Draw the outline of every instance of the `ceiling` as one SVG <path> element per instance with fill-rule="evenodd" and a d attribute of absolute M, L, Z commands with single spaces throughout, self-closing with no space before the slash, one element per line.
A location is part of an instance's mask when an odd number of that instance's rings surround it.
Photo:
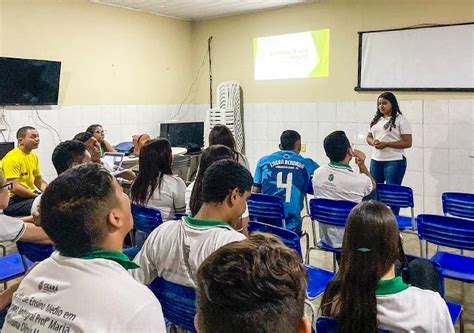
<path fill-rule="evenodd" d="M 91 2 L 122 7 L 151 13 L 166 16 L 192 21 L 196 21 L 220 17 L 279 8 L 300 4 L 319 2 L 319 0 L 213 0 L 215 1 L 207 0 L 90 0 Z"/>

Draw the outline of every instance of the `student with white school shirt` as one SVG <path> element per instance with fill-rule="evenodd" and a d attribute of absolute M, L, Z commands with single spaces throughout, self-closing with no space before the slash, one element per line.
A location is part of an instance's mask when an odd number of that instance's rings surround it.
<path fill-rule="evenodd" d="M 134 203 L 148 207 L 155 208 L 160 210 L 163 221 L 173 220 L 175 213 L 185 213 L 185 194 L 186 186 L 183 180 L 177 176 L 173 175 L 171 167 L 172 165 L 172 150 L 169 141 L 165 139 L 155 139 L 147 142 L 140 150 L 139 167 L 139 173 L 131 188 L 131 198 Z"/>
<path fill-rule="evenodd" d="M 361 202 L 363 198 L 372 192 L 375 187 L 375 182 L 371 176 L 365 164 L 365 155 L 361 150 L 352 149 L 348 139 L 343 131 L 335 131 L 328 135 L 324 141 L 324 147 L 326 154 L 330 161 L 328 165 L 319 167 L 313 174 L 313 188 L 315 198 L 320 198 L 336 200 L 343 200 L 357 203 Z M 344 231 L 343 227 L 332 226 L 320 224 L 319 227 L 321 240 L 326 244 L 332 247 L 339 248 L 342 246 L 342 242 Z M 359 170 L 360 171 L 353 170 L 349 164 L 354 156 Z"/>
<path fill-rule="evenodd" d="M 425 290 L 406 284 L 401 277 L 395 275 L 395 262 L 404 256 L 401 239 L 395 217 L 389 208 L 382 203 L 375 201 L 367 201 L 359 204 L 350 212 L 344 236 L 341 265 L 335 277 L 327 286 L 321 302 L 321 312 L 323 316 L 335 317 L 338 324 L 338 329 L 341 333 L 364 332 L 375 332 L 376 328 L 397 332 L 426 332 L 453 333 L 454 329 L 447 305 L 439 293 L 429 290 Z"/>
<path fill-rule="evenodd" d="M 247 199 L 250 195 L 252 180 L 250 172 L 237 162 L 229 159 L 213 163 L 204 174 L 202 193 L 203 205 L 194 217 L 184 217 L 178 221 L 169 221 L 162 224 L 150 234 L 139 253 L 135 257 L 134 262 L 138 264 L 141 268 L 130 272 L 133 277 L 148 286 L 157 277 L 161 277 L 169 281 L 186 286 L 195 287 L 195 277 L 197 269 L 204 260 L 217 249 L 228 243 L 245 239 L 244 235 L 235 230 L 236 220 L 241 216 L 245 209 Z"/>
<path fill-rule="evenodd" d="M 129 199 L 112 175 L 97 164 L 89 163 L 72 168 L 63 173 L 50 184 L 43 195 L 40 211 L 43 227 L 58 251 L 53 253 L 51 257 L 38 264 L 23 280 L 13 298 L 12 304 L 8 312 L 2 332 L 15 332 L 28 330 L 36 332 L 166 332 L 164 320 L 160 304 L 148 288 L 132 279 L 127 271 L 138 267 L 121 252 L 124 239 L 133 226 Z"/>

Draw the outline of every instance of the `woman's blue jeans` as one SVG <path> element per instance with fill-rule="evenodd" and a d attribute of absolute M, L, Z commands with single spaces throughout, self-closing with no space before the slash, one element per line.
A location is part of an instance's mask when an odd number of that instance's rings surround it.
<path fill-rule="evenodd" d="M 370 165 L 370 173 L 377 183 L 385 183 L 390 184 L 401 185 L 406 171 L 407 166 L 407 162 L 405 157 L 403 155 L 403 159 L 399 160 L 391 161 L 377 161 L 372 159 Z M 392 210 L 396 216 L 399 212 L 399 208 L 393 208 Z"/>

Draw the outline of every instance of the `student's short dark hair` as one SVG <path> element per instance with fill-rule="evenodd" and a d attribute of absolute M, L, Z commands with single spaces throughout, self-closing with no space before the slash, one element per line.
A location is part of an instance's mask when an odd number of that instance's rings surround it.
<path fill-rule="evenodd" d="M 228 160 L 221 160 L 214 163 L 204 172 L 202 191 L 202 199 L 203 203 L 213 202 L 218 203 L 223 202 L 231 190 L 237 188 L 242 195 L 246 191 L 250 191 L 253 181 L 252 177 L 249 171 L 239 163 L 233 160 L 226 159 Z"/>
<path fill-rule="evenodd" d="M 291 150 L 295 149 L 296 142 L 301 139 L 301 138 L 300 134 L 296 131 L 292 130 L 286 130 L 281 134 L 280 139 L 280 144 L 282 149 L 285 150 Z"/>
<path fill-rule="evenodd" d="M 324 148 L 327 156 L 330 160 L 334 162 L 338 162 L 343 161 L 345 157 L 349 148 L 350 150 L 350 143 L 344 131 L 335 131 L 330 134 L 324 139 Z"/>
<path fill-rule="evenodd" d="M 89 140 L 89 139 L 93 137 L 93 134 L 89 132 L 82 132 L 77 134 L 76 134 L 73 139 L 84 143 Z"/>
<path fill-rule="evenodd" d="M 55 168 L 58 175 L 62 174 L 62 173 L 76 164 L 80 164 L 83 160 L 86 149 L 85 145 L 81 142 L 76 140 L 68 140 L 60 143 L 54 150 L 52 156 L 52 162 Z"/>
<path fill-rule="evenodd" d="M 220 248 L 208 257 L 201 265 L 197 273 L 197 302 L 198 324 L 201 333 L 226 332 L 253 333 L 255 332 L 290 333 L 296 332 L 304 315 L 304 302 L 306 294 L 306 274 L 300 257 L 295 251 L 290 249 L 274 236 L 264 234 L 254 233 L 246 240 L 230 243 Z"/>
<path fill-rule="evenodd" d="M 37 130 L 34 127 L 30 126 L 26 126 L 19 128 L 16 134 L 16 137 L 17 139 L 24 138 L 29 130 Z"/>
<path fill-rule="evenodd" d="M 107 233 L 107 217 L 111 209 L 117 205 L 117 199 L 114 191 L 113 178 L 109 172 L 98 164 L 88 163 L 71 168 L 64 172 L 49 184 L 44 193 L 41 200 L 40 213 L 43 228 L 61 254 L 73 257 L 79 257 L 92 250 L 96 250 Z"/>

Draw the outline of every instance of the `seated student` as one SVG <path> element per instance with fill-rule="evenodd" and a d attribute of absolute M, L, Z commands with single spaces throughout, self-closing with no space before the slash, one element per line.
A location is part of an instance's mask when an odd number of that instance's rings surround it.
<path fill-rule="evenodd" d="M 101 164 L 104 168 L 110 172 L 115 172 L 114 166 L 109 164 L 105 159 L 101 159 L 100 150 L 100 145 L 96 138 L 92 134 L 88 132 L 81 132 L 74 136 L 73 140 L 77 140 L 81 142 L 85 145 L 91 156 L 91 162 Z M 125 169 L 120 173 L 115 175 L 115 177 L 121 178 L 132 181 L 136 179 L 135 174 L 130 170 Z"/>
<path fill-rule="evenodd" d="M 131 278 L 127 271 L 138 267 L 121 252 L 124 239 L 133 226 L 129 199 L 115 179 L 107 171 L 97 164 L 89 163 L 68 170 L 55 179 L 44 192 L 41 209 L 42 225 L 58 251 L 53 253 L 51 257 L 39 263 L 23 280 L 14 296 L 3 327 L 3 332 L 13 332 L 18 327 L 26 327 L 33 332 L 69 331 L 126 332 L 166 332 L 161 306 L 149 289 Z M 24 313 L 35 313 L 35 316 L 25 316 Z"/>
<path fill-rule="evenodd" d="M 186 205 L 186 213 L 189 215 L 195 215 L 200 209 L 202 205 L 202 200 L 201 193 L 203 184 L 202 183 L 205 171 L 207 170 L 210 165 L 217 161 L 225 159 L 234 159 L 235 156 L 229 148 L 223 145 L 212 145 L 204 150 L 201 156 L 200 163 L 195 181 L 192 182 L 186 189 L 185 195 Z M 237 229 L 247 235 L 247 225 L 249 221 L 249 213 L 246 205 L 246 210 L 238 219 L 235 224 Z"/>
<path fill-rule="evenodd" d="M 98 142 L 99 144 L 100 153 L 100 157 L 104 156 L 105 152 L 114 152 L 116 151 L 114 147 L 106 140 L 105 139 L 105 132 L 102 126 L 98 124 L 94 124 L 89 126 L 86 130 L 86 132 L 91 133 Z"/>
<path fill-rule="evenodd" d="M 172 153 L 171 146 L 168 140 L 164 139 L 155 139 L 147 142 L 142 148 L 139 157 L 139 173 L 131 188 L 131 196 L 132 202 L 145 206 L 159 209 L 162 215 L 163 221 L 173 220 L 175 213 L 185 213 L 185 194 L 186 186 L 183 180 L 177 176 L 173 176 L 171 168 L 172 162 Z"/>
<path fill-rule="evenodd" d="M 34 128 L 30 126 L 26 126 L 19 129 L 16 134 L 18 142 L 18 146 L 6 154 L 2 161 L 2 168 L 4 177 L 13 184 L 10 193 L 10 201 L 8 206 L 4 211 L 5 214 L 11 216 L 29 216 L 33 201 L 46 187 L 47 183 L 42 179 L 38 156 L 32 150 L 37 149 L 40 141 L 38 131 Z"/>
<path fill-rule="evenodd" d="M 311 332 L 311 326 L 309 322 L 304 316 L 304 305 L 306 293 L 306 285 L 305 270 L 297 253 L 287 247 L 278 239 L 274 236 L 256 233 L 251 235 L 249 239 L 228 244 L 220 248 L 208 257 L 201 265 L 197 273 L 197 313 L 195 319 L 195 327 L 199 333 L 228 332 L 250 333 L 259 332 L 277 333 L 290 332 L 307 333 Z"/>
<path fill-rule="evenodd" d="M 220 144 L 229 147 L 232 151 L 234 155 L 234 159 L 244 166 L 245 168 L 249 169 L 249 164 L 247 159 L 242 153 L 237 150 L 235 139 L 231 131 L 227 126 L 223 125 L 216 125 L 210 132 L 208 137 L 209 141 L 209 146 Z"/>
<path fill-rule="evenodd" d="M 76 140 L 67 140 L 59 144 L 55 148 L 52 155 L 52 162 L 54 166 L 58 176 L 67 170 L 77 165 L 86 163 L 91 162 L 91 156 L 85 145 L 81 142 Z M 39 224 L 39 216 L 40 204 L 42 195 L 37 196 L 32 205 L 31 212 L 32 217 L 33 215 L 33 222 Z"/>
<path fill-rule="evenodd" d="M 132 276 L 139 281 L 148 285 L 157 277 L 161 277 L 172 282 L 187 286 L 195 286 L 195 274 L 202 261 L 217 249 L 230 242 L 242 240 L 246 237 L 235 230 L 235 221 L 241 216 L 245 209 L 246 201 L 250 194 L 252 178 L 248 170 L 233 160 L 222 160 L 216 162 L 209 167 L 205 173 L 203 181 L 202 196 L 203 203 L 201 208 L 194 217 L 187 216 L 180 220 L 165 222 L 154 230 L 149 236 L 134 260 L 141 268 L 131 271 Z"/>
<path fill-rule="evenodd" d="M 317 169 L 313 175 L 313 183 L 314 197 L 336 200 L 344 200 L 357 203 L 361 202 L 363 198 L 371 193 L 375 187 L 375 182 L 369 172 L 365 164 L 365 154 L 361 151 L 356 149 L 352 149 L 348 139 L 343 131 L 335 131 L 328 135 L 324 141 L 324 148 L 330 163 Z M 328 245 L 337 248 L 341 248 L 344 232 L 344 228 L 333 226 L 323 225 L 319 225 L 321 240 Z M 359 172 L 354 171 L 349 164 L 354 156 Z"/>
<path fill-rule="evenodd" d="M 386 205 L 375 201 L 364 201 L 354 208 L 349 216 L 344 236 L 341 265 L 334 279 L 328 284 L 321 303 L 321 311 L 323 316 L 335 317 L 339 327 L 339 331 L 343 333 L 356 332 L 375 332 L 376 327 L 395 332 L 455 332 L 446 303 L 438 293 L 428 290 L 424 290 L 405 284 L 401 277 L 395 277 L 395 264 L 402 252 L 399 230 L 392 212 Z"/>
<path fill-rule="evenodd" d="M 301 147 L 301 137 L 298 132 L 291 130 L 286 130 L 281 134 L 279 146 L 280 150 L 262 158 L 258 161 L 254 177 L 254 181 L 252 192 L 278 196 L 282 198 L 285 206 L 285 214 L 286 228 L 300 234 L 302 225 L 301 212 L 310 176 L 319 166 L 316 162 L 300 155 Z"/>

